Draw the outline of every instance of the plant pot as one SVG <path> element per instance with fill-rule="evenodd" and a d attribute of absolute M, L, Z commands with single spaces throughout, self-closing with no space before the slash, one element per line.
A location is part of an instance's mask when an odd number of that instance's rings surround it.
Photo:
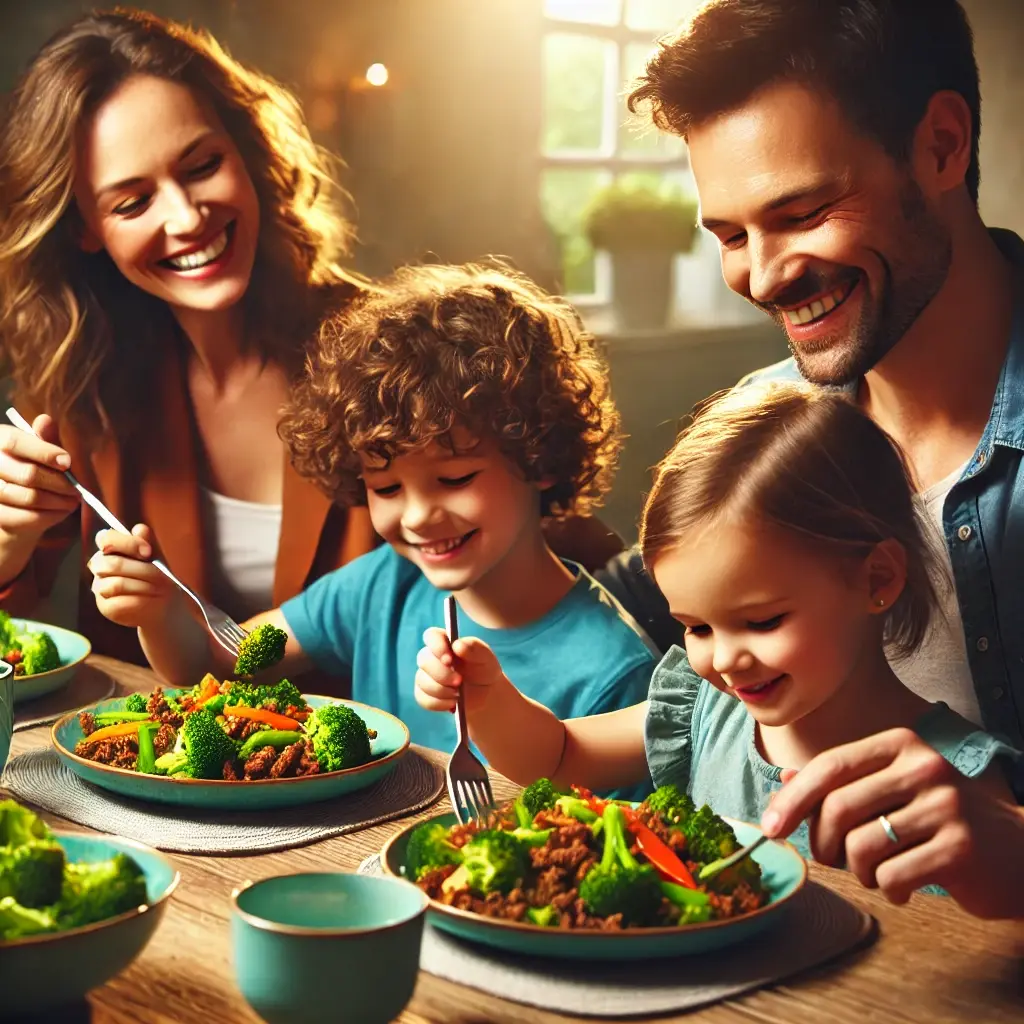
<path fill-rule="evenodd" d="M 663 329 L 667 322 L 672 295 L 674 253 L 666 250 L 620 250 L 611 252 L 613 280 L 612 284 L 613 308 L 618 328 L 626 330 Z"/>

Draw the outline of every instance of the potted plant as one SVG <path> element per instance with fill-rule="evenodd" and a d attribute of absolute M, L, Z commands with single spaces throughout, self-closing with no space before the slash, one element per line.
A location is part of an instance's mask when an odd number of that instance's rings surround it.
<path fill-rule="evenodd" d="M 677 188 L 656 188 L 647 183 L 620 179 L 597 192 L 584 212 L 584 229 L 594 248 L 608 252 L 611 256 L 613 275 L 613 301 L 619 326 L 628 329 L 647 329 L 663 327 L 666 322 L 672 294 L 672 268 L 675 254 L 689 252 L 696 236 L 697 203 Z"/>

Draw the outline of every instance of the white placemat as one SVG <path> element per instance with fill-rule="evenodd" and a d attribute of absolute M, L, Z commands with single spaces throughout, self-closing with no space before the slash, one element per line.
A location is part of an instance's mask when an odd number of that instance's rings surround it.
<path fill-rule="evenodd" d="M 300 846 L 412 814 L 433 804 L 441 795 L 445 786 L 443 770 L 410 748 L 391 773 L 370 787 L 324 802 L 272 810 L 237 812 L 194 809 L 128 799 L 86 783 L 62 764 L 50 747 L 28 752 L 10 760 L 0 782 L 14 797 L 85 826 L 126 837 L 166 851 L 212 854 L 258 853 Z"/>
<path fill-rule="evenodd" d="M 466 942 L 428 925 L 424 932 L 420 964 L 423 971 L 501 998 L 555 1012 L 594 1017 L 633 1017 L 691 1010 L 770 984 L 837 957 L 874 939 L 875 920 L 824 886 L 809 881 L 783 912 L 776 924 L 741 944 L 707 954 L 633 962 L 542 960 Z M 358 867 L 361 873 L 380 873 L 379 855 L 371 856 Z"/>

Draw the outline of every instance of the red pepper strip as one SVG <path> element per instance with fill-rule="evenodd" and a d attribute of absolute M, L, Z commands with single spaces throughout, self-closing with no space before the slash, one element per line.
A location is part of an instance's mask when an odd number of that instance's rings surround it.
<path fill-rule="evenodd" d="M 634 816 L 627 816 L 628 826 L 636 841 L 639 849 L 660 874 L 687 888 L 698 889 L 697 884 L 687 867 L 671 848 L 666 844 L 649 828 Z"/>

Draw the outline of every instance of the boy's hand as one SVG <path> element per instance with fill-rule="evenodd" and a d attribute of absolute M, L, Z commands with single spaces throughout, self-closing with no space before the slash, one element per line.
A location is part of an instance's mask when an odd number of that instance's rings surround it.
<path fill-rule="evenodd" d="M 436 711 L 450 711 L 455 708 L 457 694 L 463 686 L 467 713 L 481 708 L 487 700 L 493 686 L 505 679 L 500 664 L 493 652 L 484 641 L 471 637 L 459 638 L 452 646 L 443 630 L 431 627 L 424 634 L 424 645 L 417 657 L 418 670 L 415 679 L 417 702 L 426 709 Z"/>
<path fill-rule="evenodd" d="M 103 530 L 96 534 L 97 551 L 87 564 L 94 577 L 91 588 L 101 614 L 117 624 L 132 628 L 150 628 L 165 620 L 173 604 L 178 600 L 179 592 L 172 582 L 150 562 L 154 554 L 151 532 L 147 526 L 141 524 L 134 526 L 131 536 L 112 530 Z"/>

